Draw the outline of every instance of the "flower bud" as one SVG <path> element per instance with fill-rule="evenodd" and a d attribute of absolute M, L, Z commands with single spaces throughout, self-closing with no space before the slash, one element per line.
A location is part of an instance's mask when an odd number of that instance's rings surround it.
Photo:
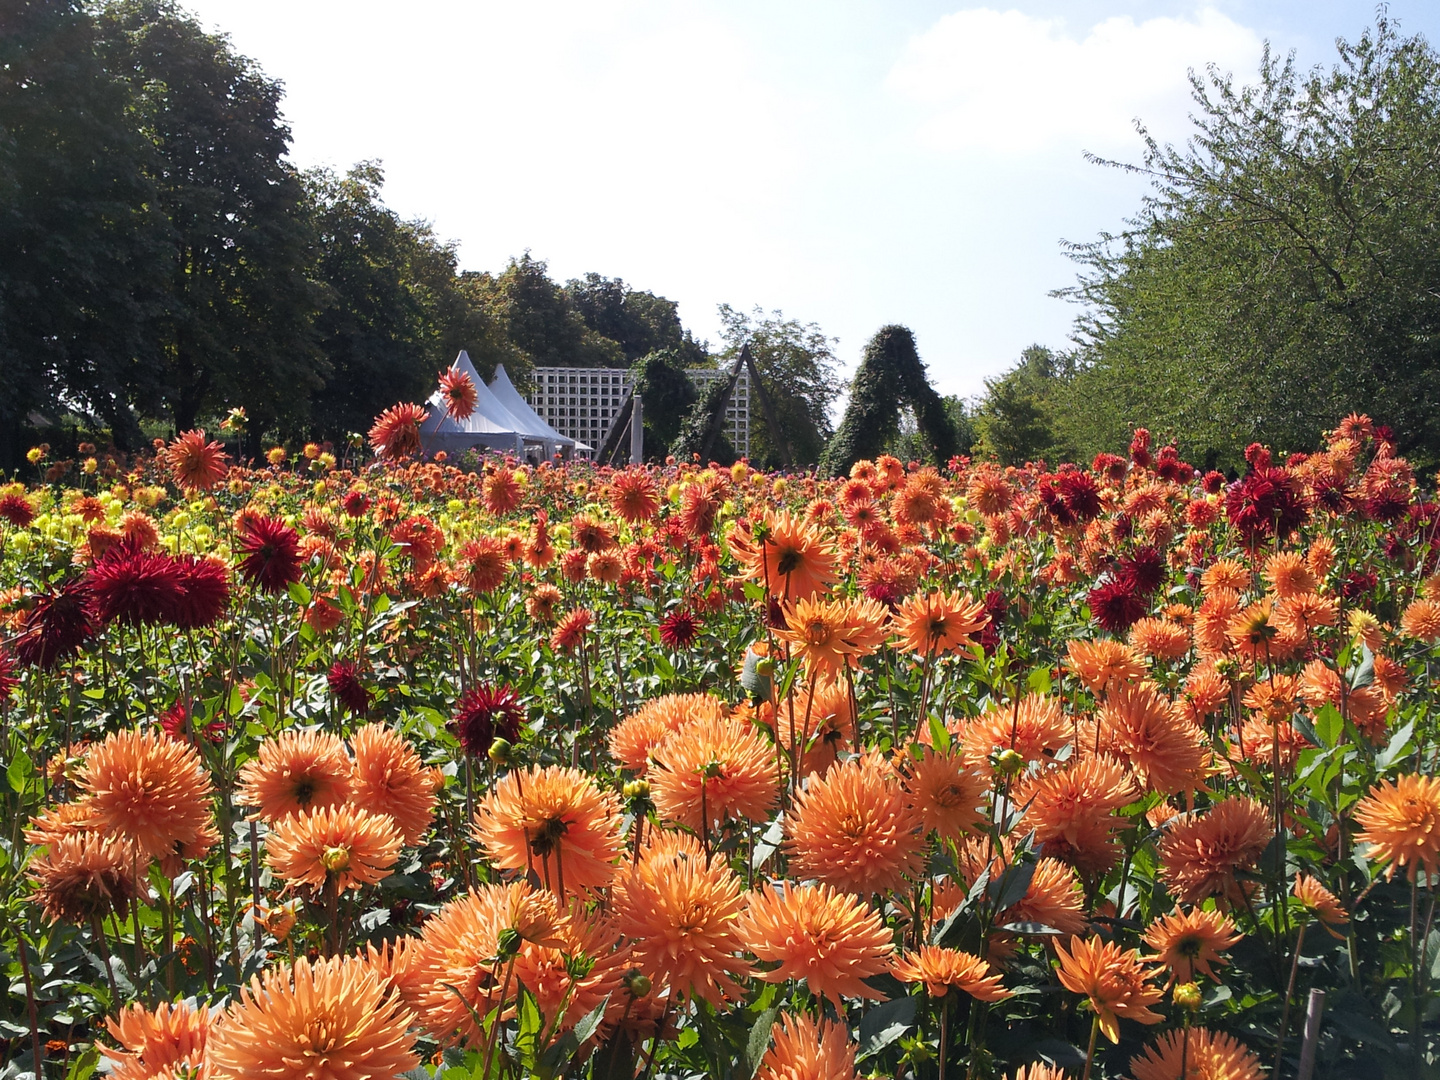
<path fill-rule="evenodd" d="M 991 760 L 996 772 L 1001 775 L 1011 777 L 1019 774 L 1025 768 L 1025 758 L 1014 749 L 1008 748 L 992 754 Z"/>
<path fill-rule="evenodd" d="M 1184 982 L 1176 985 L 1172 993 L 1172 999 L 1175 1005 L 1191 1012 L 1197 1011 L 1202 1002 L 1202 992 L 1198 984 L 1194 982 Z"/>
<path fill-rule="evenodd" d="M 328 872 L 336 873 L 346 871 L 350 865 L 350 851 L 344 847 L 327 847 L 322 854 L 320 862 Z"/>
<path fill-rule="evenodd" d="M 648 781 L 642 779 L 627 782 L 623 785 L 622 792 L 626 800 L 637 801 L 648 799 L 650 792 L 650 786 Z"/>
<path fill-rule="evenodd" d="M 502 738 L 495 738 L 489 747 L 488 754 L 491 761 L 498 766 L 508 765 L 512 757 L 513 747 L 509 741 Z"/>
<path fill-rule="evenodd" d="M 623 981 L 626 988 L 633 998 L 638 1000 L 644 998 L 650 994 L 652 987 L 652 980 L 638 969 L 631 968 L 625 975 Z"/>
<path fill-rule="evenodd" d="M 497 936 L 497 954 L 500 959 L 507 960 L 518 954 L 523 938 L 519 931 L 513 928 L 504 928 Z"/>

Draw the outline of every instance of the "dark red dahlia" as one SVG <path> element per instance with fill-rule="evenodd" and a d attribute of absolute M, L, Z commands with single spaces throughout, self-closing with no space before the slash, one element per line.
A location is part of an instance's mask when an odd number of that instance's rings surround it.
<path fill-rule="evenodd" d="M 1118 482 L 1124 478 L 1128 465 L 1126 459 L 1115 454 L 1102 452 L 1096 455 L 1092 462 L 1092 471 L 1101 476 L 1113 482 Z"/>
<path fill-rule="evenodd" d="M 1094 479 L 1087 473 L 1076 470 L 1062 473 L 1059 478 L 1058 484 L 1061 496 L 1071 515 L 1078 521 L 1089 521 L 1101 512 L 1100 490 Z"/>
<path fill-rule="evenodd" d="M 1132 556 L 1120 559 L 1117 564 L 1116 575 L 1117 580 L 1131 582 L 1138 593 L 1147 597 L 1159 589 L 1165 578 L 1165 567 L 1163 559 L 1157 549 L 1151 545 L 1136 550 Z"/>
<path fill-rule="evenodd" d="M 350 660 L 340 660 L 335 662 L 329 670 L 327 677 L 327 683 L 330 693 L 335 696 L 351 715 L 363 715 L 370 707 L 370 693 L 359 680 L 359 670 L 357 664 Z"/>
<path fill-rule="evenodd" d="M 987 656 L 993 655 L 1000 642 L 1000 628 L 1009 610 L 1009 604 L 1002 590 L 989 590 L 983 599 L 984 611 L 988 617 L 988 621 L 977 639 Z"/>
<path fill-rule="evenodd" d="M 16 675 L 17 661 L 4 647 L 0 645 L 0 707 L 5 704 L 19 685 L 19 679 Z"/>
<path fill-rule="evenodd" d="M 27 528 L 34 519 L 34 510 L 30 503 L 24 496 L 11 493 L 0 498 L 0 519 L 17 528 Z"/>
<path fill-rule="evenodd" d="M 1255 469 L 1240 482 L 1231 487 L 1226 497 L 1226 510 L 1230 522 L 1251 546 L 1271 535 L 1284 540 L 1305 521 L 1306 513 L 1302 500 L 1294 489 L 1291 477 L 1283 470 L 1267 466 Z"/>
<path fill-rule="evenodd" d="M 371 501 L 369 496 L 364 492 L 352 489 L 346 493 L 342 500 L 342 507 L 349 518 L 357 519 L 366 515 L 370 509 Z"/>
<path fill-rule="evenodd" d="M 693 612 L 686 608 L 676 608 L 668 613 L 659 623 L 659 634 L 661 642 L 668 648 L 675 650 L 687 649 L 698 638 L 701 628 L 700 621 Z"/>
<path fill-rule="evenodd" d="M 1216 494 L 1223 490 L 1226 482 L 1224 474 L 1212 469 L 1206 472 L 1201 482 L 1202 489 L 1208 494 Z"/>
<path fill-rule="evenodd" d="M 1272 454 L 1263 444 L 1257 442 L 1248 445 L 1244 453 L 1245 459 L 1252 469 L 1258 470 L 1272 467 Z"/>
<path fill-rule="evenodd" d="M 1344 513 L 1352 507 L 1352 494 L 1346 484 L 1342 481 L 1327 477 L 1313 482 L 1310 501 L 1312 505 L 1334 513 Z"/>
<path fill-rule="evenodd" d="M 195 743 L 198 736 L 213 744 L 217 744 L 223 740 L 228 727 L 223 719 L 212 720 L 197 729 L 192 711 L 183 700 L 177 699 L 171 707 L 160 719 L 161 727 L 170 738 Z"/>
<path fill-rule="evenodd" d="M 1289 455 L 1286 460 L 1286 468 L 1297 468 L 1307 462 L 1310 454 L 1302 452 L 1296 452 Z"/>
<path fill-rule="evenodd" d="M 1380 487 L 1371 495 L 1365 499 L 1363 506 L 1366 516 L 1373 521 L 1386 522 L 1393 522 L 1405 515 L 1409 509 L 1409 493 L 1396 486 L 1386 485 Z"/>
<path fill-rule="evenodd" d="M 473 757 L 484 757 L 497 737 L 513 743 L 518 741 L 525 718 L 524 710 L 511 687 L 483 684 L 472 689 L 457 702 L 453 718 L 447 727 L 457 737 L 466 753 Z"/>
<path fill-rule="evenodd" d="M 127 539 L 111 547 L 87 574 L 96 613 L 103 623 L 117 622 L 129 626 L 154 625 L 173 622 L 184 597 L 184 576 L 178 562 L 166 553 L 142 549 L 133 539 Z"/>
<path fill-rule="evenodd" d="M 182 576 L 182 596 L 175 612 L 173 623 L 181 629 L 197 629 L 212 625 L 224 615 L 229 603 L 230 591 L 228 570 L 224 563 L 212 558 L 203 558 L 191 555 L 175 557 Z"/>
<path fill-rule="evenodd" d="M 1130 446 L 1130 452 L 1131 460 L 1139 467 L 1143 468 L 1149 466 L 1152 459 L 1149 449 L 1151 437 L 1150 432 L 1144 428 L 1136 428 Z"/>
<path fill-rule="evenodd" d="M 1112 634 L 1121 634 L 1146 614 L 1146 606 L 1133 581 L 1113 579 L 1091 590 L 1088 595 L 1088 602 L 1093 616 L 1099 625 Z"/>
<path fill-rule="evenodd" d="M 15 644 L 15 655 L 21 663 L 49 670 L 72 655 L 96 634 L 98 628 L 91 589 L 86 579 L 78 578 L 66 582 L 58 591 L 37 597 L 22 626 L 20 635 Z"/>
<path fill-rule="evenodd" d="M 300 580 L 302 565 L 298 550 L 299 538 L 295 530 L 278 519 L 260 516 L 246 520 L 237 538 L 236 549 L 243 557 L 238 564 L 238 570 L 245 579 L 257 585 L 262 591 L 274 594 L 285 591 L 291 583 Z"/>
<path fill-rule="evenodd" d="M 1155 474 L 1168 481 L 1184 483 L 1193 478 L 1194 468 L 1179 458 L 1178 449 L 1172 444 L 1161 448 L 1155 464 Z"/>
<path fill-rule="evenodd" d="M 1343 597 L 1348 600 L 1352 600 L 1372 594 L 1378 584 L 1378 575 L 1372 571 L 1354 570 L 1349 573 L 1344 580 L 1341 590 Z"/>

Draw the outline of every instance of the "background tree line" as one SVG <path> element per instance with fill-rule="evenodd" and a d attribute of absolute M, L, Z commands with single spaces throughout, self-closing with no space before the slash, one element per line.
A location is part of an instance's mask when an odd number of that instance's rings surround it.
<path fill-rule="evenodd" d="M 519 379 L 538 364 L 629 366 L 653 355 L 678 369 L 725 362 L 747 338 L 807 461 L 814 460 L 829 433 L 829 408 L 842 388 L 830 344 L 818 329 L 775 313 L 722 311 L 724 341 L 715 354 L 682 326 L 675 302 L 595 273 L 562 284 L 550 279 L 546 264 L 526 253 L 497 273 L 459 271 L 455 246 L 439 239 L 426 222 L 404 219 L 382 201 L 383 173 L 378 163 L 361 163 L 345 173 L 297 170 L 287 159 L 291 135 L 281 115 L 282 86 L 168 0 L 15 0 L 0 9 L 0 466 L 15 464 L 26 445 L 62 431 L 62 420 L 109 433 L 119 449 L 135 449 L 155 430 L 216 423 L 232 406 L 246 408 L 252 438 L 346 437 L 398 399 L 423 400 L 439 371 L 464 347 L 486 377 L 501 361 Z M 761 431 L 758 457 L 772 452 Z"/>

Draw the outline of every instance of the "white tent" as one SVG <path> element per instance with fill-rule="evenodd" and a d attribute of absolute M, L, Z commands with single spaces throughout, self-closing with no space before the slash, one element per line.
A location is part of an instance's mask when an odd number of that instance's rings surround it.
<path fill-rule="evenodd" d="M 475 447 L 524 455 L 526 447 L 526 434 L 523 423 L 513 416 L 495 399 L 479 376 L 466 352 L 462 350 L 451 368 L 468 374 L 477 392 L 476 406 L 470 416 L 462 420 L 456 420 L 448 415 L 442 393 L 438 390 L 428 399 L 429 415 L 421 427 L 422 452 L 429 456 L 441 451 L 454 455 Z"/>
<path fill-rule="evenodd" d="M 576 451 L 586 453 L 593 452 L 593 448 L 558 432 L 534 411 L 515 388 L 503 366 L 498 364 L 488 389 L 500 403 L 530 431 L 541 433 L 547 439 L 560 446 L 567 446 Z"/>

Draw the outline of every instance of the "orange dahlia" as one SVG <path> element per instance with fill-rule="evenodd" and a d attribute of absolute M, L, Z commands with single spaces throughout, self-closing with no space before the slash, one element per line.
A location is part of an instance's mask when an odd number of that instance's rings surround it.
<path fill-rule="evenodd" d="M 967 762 L 988 772 L 993 769 L 991 758 L 996 750 L 1013 749 L 1027 762 L 1047 760 L 1058 750 L 1072 741 L 1074 724 L 1063 714 L 1060 701 L 1056 696 L 1028 694 L 1007 704 L 995 706 L 965 724 L 961 737 Z"/>
<path fill-rule="evenodd" d="M 452 366 L 439 375 L 440 393 L 448 416 L 455 421 L 464 421 L 473 414 L 478 403 L 478 389 L 468 373 Z"/>
<path fill-rule="evenodd" d="M 660 494 L 649 471 L 639 468 L 626 470 L 615 475 L 610 484 L 609 497 L 611 508 L 618 517 L 632 524 L 652 520 L 658 512 L 660 504 Z"/>
<path fill-rule="evenodd" d="M 1132 647 L 1110 638 L 1091 640 L 1072 639 L 1067 645 L 1066 668 L 1098 697 L 1114 687 L 1140 679 L 1145 675 L 1145 665 Z"/>
<path fill-rule="evenodd" d="M 923 864 L 922 818 L 912 808 L 896 776 L 879 758 L 869 755 L 835 766 L 823 777 L 811 776 L 797 795 L 785 822 L 791 874 L 800 879 L 812 878 L 859 896 L 902 887 L 905 878 L 916 876 Z"/>
<path fill-rule="evenodd" d="M 256 808 L 261 820 L 272 822 L 307 809 L 338 806 L 351 799 L 353 780 L 352 763 L 340 739 L 327 733 L 291 731 L 261 743 L 255 758 L 241 768 L 238 801 Z"/>
<path fill-rule="evenodd" d="M 1270 557 L 1263 568 L 1262 575 L 1276 596 L 1283 600 L 1299 594 L 1316 592 L 1318 584 L 1315 574 L 1304 556 L 1297 552 L 1279 552 Z"/>
<path fill-rule="evenodd" d="M 776 629 L 776 636 L 791 644 L 791 654 L 803 661 L 810 680 L 815 681 L 836 677 L 846 667 L 854 668 L 858 658 L 874 653 L 884 641 L 888 610 L 882 605 L 867 598 L 824 599 L 804 597 L 783 607 L 785 625 Z"/>
<path fill-rule="evenodd" d="M 62 921 L 85 926 L 113 912 L 124 915 L 129 911 L 131 902 L 140 894 L 141 884 L 136 875 L 137 856 L 133 845 L 123 838 L 83 832 L 58 837 L 29 864 L 29 876 L 36 888 L 36 900 L 50 922 Z"/>
<path fill-rule="evenodd" d="M 1209 760 L 1201 729 L 1177 712 L 1172 702 L 1160 694 L 1152 683 L 1142 682 L 1118 687 L 1106 698 L 1097 715 L 1099 748 L 1128 763 L 1141 783 L 1148 788 L 1168 795 L 1193 790 L 1202 783 Z M 1094 745 L 1086 734 L 1081 735 L 1082 744 Z"/>
<path fill-rule="evenodd" d="M 1009 1080 L 1069 1080 L 1068 1076 L 1062 1068 L 1054 1065 L 1042 1062 L 1035 1062 L 1019 1068 Z"/>
<path fill-rule="evenodd" d="M 795 600 L 822 592 L 836 578 L 836 556 L 833 546 L 826 543 L 819 531 L 786 511 L 767 512 L 759 526 L 738 525 L 728 541 L 732 552 L 741 565 L 745 577 L 762 582 L 769 594 L 783 600 Z"/>
<path fill-rule="evenodd" d="M 437 799 L 435 775 L 398 733 L 381 724 L 366 724 L 350 739 L 354 753 L 352 795 L 355 804 L 373 813 L 390 817 L 398 828 L 406 845 L 418 845 L 431 824 Z"/>
<path fill-rule="evenodd" d="M 211 799 L 214 785 L 196 749 L 189 742 L 173 739 L 154 727 L 143 732 L 129 731 L 114 733 L 89 751 L 78 783 L 86 794 L 92 828 L 130 839 L 145 858 L 175 854 L 181 845 L 196 846 L 206 838 L 212 819 Z"/>
<path fill-rule="evenodd" d="M 985 812 L 991 787 L 989 778 L 966 766 L 965 759 L 957 750 L 943 755 L 928 749 L 919 759 L 908 764 L 904 782 L 912 808 L 920 815 L 925 832 L 937 831 L 943 840 L 952 840 L 976 831 L 988 820 Z"/>
<path fill-rule="evenodd" d="M 1161 875 L 1172 893 L 1183 903 L 1198 903 L 1211 895 L 1230 900 L 1240 899 L 1242 886 L 1235 872 L 1253 869 L 1274 833 L 1268 809 L 1256 800 L 1240 796 L 1231 796 L 1212 806 L 1204 812 L 1176 819 L 1160 843 Z"/>
<path fill-rule="evenodd" d="M 847 1026 L 826 1020 L 817 1023 L 807 1014 L 784 1014 L 772 1029 L 770 1046 L 761 1061 L 755 1080 L 854 1080 L 858 1075 L 855 1068 L 856 1046 L 849 1041 Z"/>
<path fill-rule="evenodd" d="M 1122 763 L 1106 755 L 1087 757 L 1063 768 L 1029 778 L 1019 785 L 1015 797 L 1016 804 L 1026 807 L 1022 827 L 1033 829 L 1046 854 L 1069 862 L 1088 875 L 1107 871 L 1119 858 L 1114 834 L 1122 823 L 1117 811 L 1131 802 L 1138 794 Z"/>
<path fill-rule="evenodd" d="M 487 510 L 494 516 L 504 516 L 518 508 L 523 500 L 523 488 L 514 470 L 501 467 L 486 472 L 482 485 L 482 498 Z"/>
<path fill-rule="evenodd" d="M 521 946 L 515 961 L 514 976 L 534 997 L 544 1022 L 559 1031 L 571 1029 L 610 995 L 618 996 L 623 977 L 630 965 L 630 951 L 620 943 L 619 935 L 607 920 L 597 915 L 584 915 L 574 912 L 562 923 L 557 933 L 562 942 L 554 947 L 540 946 L 528 941 Z"/>
<path fill-rule="evenodd" d="M 1292 893 L 1307 912 L 1318 920 L 1332 937 L 1340 938 L 1344 936 L 1333 929 L 1348 922 L 1348 914 L 1337 897 L 1314 877 L 1303 872 L 1298 874 L 1292 887 Z"/>
<path fill-rule="evenodd" d="M 1082 933 L 1087 921 L 1084 911 L 1084 889 L 1075 869 L 1064 861 L 1046 856 L 1038 860 L 1024 896 L 1021 900 L 1003 911 L 995 922 L 1001 927 L 1022 924 L 1036 924 L 1068 934 Z"/>
<path fill-rule="evenodd" d="M 105 1048 L 106 1054 L 116 1065 L 109 1075 L 117 1080 L 147 1080 L 172 1074 L 181 1066 L 198 1069 L 202 1066 L 212 1022 L 210 1010 L 203 1008 L 193 1008 L 183 1000 L 173 1004 L 161 1001 L 153 1012 L 138 1004 L 130 1004 L 106 1021 L 108 1032 L 122 1049 Z"/>
<path fill-rule="evenodd" d="M 593 623 L 593 615 L 587 608 L 577 608 L 567 613 L 559 622 L 549 639 L 552 649 L 558 652 L 572 652 L 583 645 Z"/>
<path fill-rule="evenodd" d="M 368 434 L 370 445 L 378 457 L 393 460 L 416 453 L 420 448 L 420 427 L 428 417 L 427 410 L 412 403 L 401 403 L 384 410 L 375 421 Z"/>
<path fill-rule="evenodd" d="M 180 434 L 165 450 L 165 459 L 175 483 L 188 495 L 200 492 L 208 492 L 223 480 L 228 472 L 227 459 L 221 444 L 214 441 L 207 442 L 204 430 L 197 429 Z"/>
<path fill-rule="evenodd" d="M 662 817 L 682 824 L 696 832 L 714 827 L 727 820 L 765 821 L 778 802 L 780 779 L 775 754 L 753 726 L 733 717 L 703 719 L 681 728 L 652 752 L 654 766 L 649 773 L 653 800 Z"/>
<path fill-rule="evenodd" d="M 654 833 L 634 865 L 617 879 L 611 897 L 617 927 L 632 943 L 634 963 L 658 984 L 664 982 L 679 993 L 718 1004 L 724 997 L 743 998 L 744 989 L 736 980 L 750 975 L 749 965 L 738 955 L 745 947 L 738 930 L 742 910 L 741 881 L 718 855 L 707 860 L 698 842 L 686 834 Z"/>
<path fill-rule="evenodd" d="M 612 793 L 600 791 L 591 777 L 576 769 L 552 766 L 508 773 L 475 811 L 474 834 L 497 867 L 509 870 L 529 870 L 538 858 L 546 887 L 565 895 L 566 889 L 602 889 L 611 882 L 621 848 L 619 803 Z"/>
<path fill-rule="evenodd" d="M 976 601 L 968 594 L 937 591 L 918 593 L 899 605 L 894 616 L 894 629 L 899 638 L 898 648 L 922 655 L 952 653 L 973 645 L 970 635 L 984 628 L 990 620 L 983 603 Z"/>
<path fill-rule="evenodd" d="M 1440 778 L 1417 775 L 1404 775 L 1376 784 L 1356 806 L 1354 819 L 1363 829 L 1354 839 L 1371 845 L 1370 856 L 1374 861 L 1387 863 L 1386 876 L 1392 876 L 1396 867 L 1408 867 L 1408 876 L 1413 879 L 1417 868 L 1422 865 L 1429 874 L 1434 874 L 1440 866 Z"/>
<path fill-rule="evenodd" d="M 742 940 L 761 963 L 778 962 L 779 966 L 760 975 L 769 982 L 805 979 L 809 994 L 827 997 L 843 1012 L 842 996 L 877 999 L 884 996 L 861 981 L 884 972 L 893 947 L 890 933 L 880 916 L 855 898 L 824 885 L 814 887 L 787 885 L 783 889 L 765 888 L 751 895 L 739 924 Z"/>
<path fill-rule="evenodd" d="M 1062 985 L 1072 992 L 1086 996 L 1103 1032 L 1113 1044 L 1119 1041 L 1119 1018 L 1126 1018 L 1149 1024 L 1160 1023 L 1164 1018 L 1148 1008 L 1163 998 L 1163 990 L 1151 982 L 1154 971 L 1142 961 L 1136 950 L 1122 950 L 1117 943 L 1071 936 L 1068 951 L 1057 943 L 1055 949 L 1059 959 L 1057 974 Z"/>
<path fill-rule="evenodd" d="M 1406 636 L 1427 643 L 1433 643 L 1440 638 L 1440 603 L 1432 599 L 1417 599 L 1406 608 L 1401 617 L 1401 629 Z"/>
<path fill-rule="evenodd" d="M 687 694 L 667 694 L 647 702 L 610 731 L 608 738 L 611 754 L 623 768 L 643 776 L 648 770 L 652 753 L 673 732 L 693 722 L 705 719 L 721 719 L 729 713 L 724 702 L 710 694 L 691 693 Z"/>
<path fill-rule="evenodd" d="M 332 879 L 338 892 L 377 883 L 391 873 L 401 847 L 401 836 L 392 819 L 387 816 L 349 805 L 335 807 L 319 807 L 286 817 L 273 826 L 266 842 L 268 864 L 277 876 L 292 886 L 308 885 L 318 890 Z"/>
<path fill-rule="evenodd" d="M 291 968 L 279 967 L 254 976 L 211 1031 L 206 1050 L 212 1076 L 220 1080 L 291 1080 L 297 1076 L 344 1078 L 348 1080 L 388 1080 L 418 1065 L 408 1028 L 414 1016 L 400 1007 L 396 998 L 364 961 L 346 957 L 310 962 L 302 957 Z"/>
<path fill-rule="evenodd" d="M 951 988 L 958 989 L 981 1001 L 994 1002 L 1009 998 L 1013 994 L 1001 985 L 1002 974 L 993 970 L 985 960 L 967 952 L 923 944 L 919 949 L 897 960 L 892 967 L 895 976 L 905 983 L 924 983 L 928 993 L 935 997 L 944 997 Z"/>
<path fill-rule="evenodd" d="M 1130 1060 L 1130 1072 L 1135 1080 L 1263 1080 L 1265 1072 L 1257 1056 L 1243 1043 L 1228 1034 L 1213 1032 L 1201 1026 L 1162 1033 L 1152 1046 Z"/>
<path fill-rule="evenodd" d="M 1220 954 L 1236 945 L 1243 937 L 1228 916 L 1218 911 L 1207 911 L 1196 908 L 1187 913 L 1180 912 L 1155 919 L 1147 929 L 1142 941 L 1157 953 L 1153 959 L 1171 972 L 1168 984 L 1195 982 L 1199 974 L 1215 979 L 1211 963 L 1223 965 L 1227 962 Z"/>

